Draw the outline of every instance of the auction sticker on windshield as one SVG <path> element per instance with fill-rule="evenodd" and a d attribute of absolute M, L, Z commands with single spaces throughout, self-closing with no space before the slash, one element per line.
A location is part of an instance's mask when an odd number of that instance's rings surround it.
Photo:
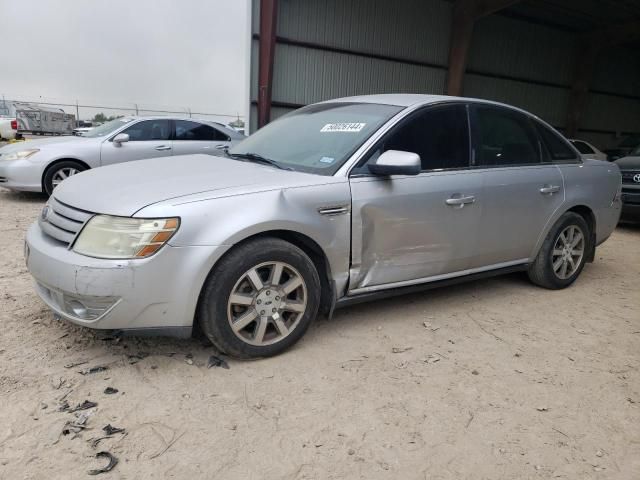
<path fill-rule="evenodd" d="M 321 132 L 350 132 L 348 133 L 356 132 L 360 132 L 366 125 L 366 123 L 330 123 L 324 125 L 320 131 Z"/>

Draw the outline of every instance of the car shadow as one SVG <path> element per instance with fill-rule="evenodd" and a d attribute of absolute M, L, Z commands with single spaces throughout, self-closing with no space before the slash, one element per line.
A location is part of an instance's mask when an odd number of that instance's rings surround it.
<path fill-rule="evenodd" d="M 531 283 L 524 272 L 516 272 L 509 274 L 481 279 L 466 281 L 457 284 L 429 289 L 422 291 L 369 301 L 336 310 L 332 319 L 324 319 L 328 323 L 335 323 L 340 322 L 351 316 L 365 316 L 369 313 L 374 313 L 384 316 L 397 316 L 397 311 L 411 304 L 423 304 L 426 309 L 432 304 L 448 301 L 459 304 L 461 299 L 476 298 L 481 298 L 501 290 L 507 285 L 517 288 L 532 288 Z"/>
<path fill-rule="evenodd" d="M 617 225 L 616 229 L 625 232 L 632 233 L 636 233 L 640 232 L 640 222 L 635 223 L 629 222 L 622 222 Z"/>
<path fill-rule="evenodd" d="M 4 198 L 8 201 L 12 201 L 26 203 L 44 203 L 47 201 L 47 197 L 44 193 L 32 192 L 19 192 L 1 188 L 0 191 L 1 198 Z"/>
<path fill-rule="evenodd" d="M 459 305 L 462 299 L 475 298 L 483 298 L 493 295 L 500 295 L 506 286 L 513 288 L 533 288 L 523 272 L 516 273 L 490 278 L 470 281 L 456 285 L 416 292 L 354 305 L 336 310 L 331 319 L 321 315 L 311 326 L 310 330 L 305 337 L 313 337 L 299 343 L 288 351 L 292 352 L 303 349 L 308 340 L 313 342 L 315 338 L 339 334 L 339 329 L 356 329 L 362 324 L 370 323 L 370 317 L 375 314 L 379 318 L 386 318 L 385 323 L 393 323 L 405 321 L 402 313 L 408 305 L 436 312 L 441 310 L 445 304 Z M 58 319 L 57 326 L 65 336 L 71 336 L 78 340 L 85 337 L 93 346 L 91 356 L 95 358 L 101 358 L 105 355 L 117 356 L 132 365 L 148 357 L 171 357 L 181 361 L 192 362 L 200 366 L 205 366 L 210 355 L 226 358 L 230 364 L 237 362 L 248 362 L 261 359 L 236 360 L 228 358 L 220 352 L 197 330 L 191 338 L 179 338 L 128 334 L 117 331 L 97 331 L 74 326 Z"/>

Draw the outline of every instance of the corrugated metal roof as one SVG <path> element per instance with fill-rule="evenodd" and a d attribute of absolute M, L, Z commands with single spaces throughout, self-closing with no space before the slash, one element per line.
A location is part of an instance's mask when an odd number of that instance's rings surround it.
<path fill-rule="evenodd" d="M 464 91 L 466 96 L 488 99 L 516 106 L 532 113 L 543 119 L 552 125 L 561 127 L 565 125 L 566 119 L 566 109 L 569 97 L 569 89 L 543 86 L 508 80 L 491 78 L 469 74 L 465 76 Z"/>
<path fill-rule="evenodd" d="M 570 84 L 573 65 L 572 58 L 574 45 L 572 35 L 540 25 L 529 24 L 498 16 L 489 16 L 478 21 L 474 29 L 474 34 L 469 53 L 468 69 L 486 73 L 502 74 L 534 80 L 557 83 L 566 85 Z"/>
<path fill-rule="evenodd" d="M 607 51 L 598 58 L 598 65 L 594 72 L 590 87 L 594 90 L 617 92 L 621 94 L 640 96 L 640 51 L 629 48 L 618 48 Z"/>
<path fill-rule="evenodd" d="M 273 100 L 288 103 L 307 104 L 333 98 L 363 94 L 398 92 L 409 93 L 444 93 L 446 72 L 445 70 L 330 52 L 285 45 L 277 45 L 276 49 L 273 94 Z"/>
<path fill-rule="evenodd" d="M 307 104 L 328 99 L 354 95 L 392 92 L 441 94 L 445 92 L 452 3 L 444 0 L 405 0 L 398 2 L 383 0 L 279 0 L 278 35 L 290 42 L 276 44 L 273 101 L 286 104 Z M 565 124 L 574 62 L 575 32 L 640 16 L 640 0 L 525 0 L 495 15 L 481 19 L 475 26 L 465 82 L 465 95 L 499 101 L 521 107 L 560 127 Z M 629 96 L 640 95 L 640 58 L 637 50 L 622 48 L 602 56 L 592 83 L 592 89 L 612 92 Z M 592 98 L 581 128 L 630 131 L 640 128 L 638 100 L 591 94 Z M 254 41 L 252 47 L 251 99 L 257 100 L 257 72 L 258 42 Z M 380 58 L 367 58 L 366 54 L 410 60 L 434 65 L 418 65 Z M 258 0 L 253 0 L 254 32 L 258 32 Z M 272 117 L 290 110 L 273 107 Z M 353 54 L 335 49 L 350 50 L 364 55 Z M 314 46 L 327 47 L 335 51 L 323 50 Z M 309 45 L 293 45 L 291 41 Z"/>
<path fill-rule="evenodd" d="M 640 126 L 640 101 L 631 102 L 626 99 L 591 93 L 588 97 L 586 110 L 580 123 L 580 129 L 609 130 L 613 130 L 625 132 L 638 131 Z"/>
<path fill-rule="evenodd" d="M 323 0 L 280 0 L 277 30 L 279 36 L 329 46 L 399 57 L 446 65 L 450 40 L 449 27 L 451 19 L 451 5 L 441 0 L 404 0 L 400 2 L 361 0 Z"/>

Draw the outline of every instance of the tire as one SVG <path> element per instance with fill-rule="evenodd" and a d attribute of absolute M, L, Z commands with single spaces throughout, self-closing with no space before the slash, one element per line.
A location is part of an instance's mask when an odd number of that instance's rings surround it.
<path fill-rule="evenodd" d="M 50 197 L 58 183 L 69 176 L 71 176 L 86 170 L 86 167 L 82 164 L 76 161 L 66 160 L 55 164 L 46 170 L 43 179 L 43 184 L 44 192 Z"/>
<path fill-rule="evenodd" d="M 317 270 L 309 257 L 299 248 L 283 240 L 275 238 L 263 238 L 249 241 L 231 250 L 214 268 L 207 279 L 200 296 L 196 320 L 206 337 L 222 352 L 237 358 L 269 357 L 280 353 L 292 346 L 301 338 L 317 315 L 321 293 L 321 285 Z"/>
<path fill-rule="evenodd" d="M 586 262 L 590 248 L 591 235 L 588 225 L 582 216 L 572 212 L 566 212 L 558 220 L 550 230 L 536 258 L 528 270 L 529 279 L 536 285 L 549 289 L 560 289 L 565 288 L 572 284 L 580 274 Z M 568 247 L 575 242 L 574 247 Z"/>

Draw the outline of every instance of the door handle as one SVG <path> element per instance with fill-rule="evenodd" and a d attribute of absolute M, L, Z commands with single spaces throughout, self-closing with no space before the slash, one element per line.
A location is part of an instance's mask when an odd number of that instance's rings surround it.
<path fill-rule="evenodd" d="M 551 194 L 556 193 L 560 190 L 560 186 L 550 185 L 546 185 L 538 190 L 542 194 Z"/>
<path fill-rule="evenodd" d="M 170 150 L 172 146 L 162 145 L 160 146 L 155 147 L 155 150 L 159 151 L 163 151 Z"/>
<path fill-rule="evenodd" d="M 466 204 L 471 204 L 475 202 L 475 196 L 453 196 L 444 202 L 448 205 L 453 206 L 457 206 L 461 208 Z"/>

